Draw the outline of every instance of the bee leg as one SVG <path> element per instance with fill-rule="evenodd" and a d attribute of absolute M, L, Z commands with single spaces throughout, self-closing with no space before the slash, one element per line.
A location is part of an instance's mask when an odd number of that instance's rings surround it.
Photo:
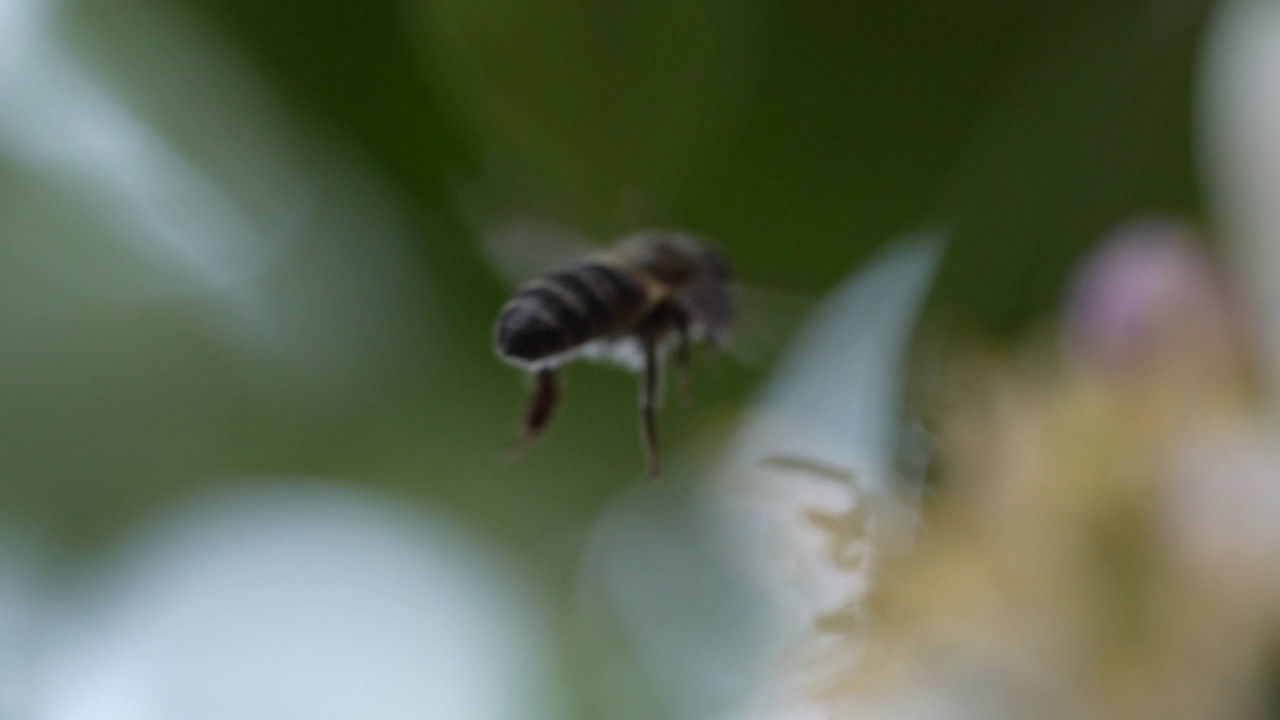
<path fill-rule="evenodd" d="M 688 327 L 688 320 L 683 313 L 676 313 L 675 318 L 675 325 L 678 338 L 674 356 L 674 367 L 679 394 L 683 404 L 687 406 L 691 403 L 690 382 L 691 360 L 691 346 Z"/>
<path fill-rule="evenodd" d="M 654 339 L 650 337 L 644 340 L 644 361 L 639 399 L 641 422 L 642 444 L 645 453 L 647 472 L 650 482 L 656 482 L 659 476 L 659 456 L 655 409 L 658 386 L 658 358 Z"/>
<path fill-rule="evenodd" d="M 545 369 L 535 373 L 535 387 L 524 420 L 524 434 L 520 439 L 509 445 L 504 453 L 507 459 L 513 459 L 528 449 L 538 438 L 547 427 L 554 414 L 559 398 L 559 379 L 556 369 Z"/>

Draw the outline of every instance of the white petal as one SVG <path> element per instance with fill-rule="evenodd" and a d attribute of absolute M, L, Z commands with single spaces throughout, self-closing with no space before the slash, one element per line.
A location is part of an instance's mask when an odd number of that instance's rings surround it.
<path fill-rule="evenodd" d="M 65 326 L 88 314 L 86 336 L 103 324 L 104 311 L 123 307 L 125 316 L 135 315 L 137 303 L 186 301 L 228 346 L 304 368 L 325 370 L 329 382 L 374 359 L 394 332 L 380 336 L 368 330 L 407 291 L 405 219 L 373 177 L 340 149 L 300 141 L 304 134 L 225 48 L 179 14 L 144 5 L 132 7 L 124 23 L 90 6 L 55 0 L 5 0 L 0 9 L 0 158 L 13 167 L 0 198 L 0 323 Z M 93 43 L 85 43 L 68 27 L 91 28 Z M 141 78 L 137 85 L 122 84 L 120 77 Z"/>
<path fill-rule="evenodd" d="M 85 590 L 88 600 L 69 613 L 45 660 L 38 716 L 41 720 L 283 720 L 310 718 L 373 720 L 448 718 L 455 720 L 535 720 L 554 717 L 553 656 L 543 619 L 533 612 L 530 594 L 497 557 L 452 523 L 341 491 L 300 484 L 202 505 L 145 534 Z"/>
<path fill-rule="evenodd" d="M 38 634 L 44 623 L 49 581 L 47 574 L 47 551 L 32 534 L 19 531 L 21 524 L 5 520 L 0 537 L 0 717 L 11 718 L 28 717 L 33 698 L 32 687 L 34 679 L 33 662 Z"/>
<path fill-rule="evenodd" d="M 1280 391 L 1280 285 L 1274 281 L 1280 276 L 1280 4 L 1265 0 L 1231 0 L 1220 5 L 1205 46 L 1205 58 L 1200 85 L 1200 115 L 1203 128 L 1203 159 L 1209 178 L 1208 191 L 1239 260 L 1238 265 L 1252 292 L 1270 366 L 1273 395 Z"/>
<path fill-rule="evenodd" d="M 796 686 L 778 670 L 822 613 L 858 600 L 866 590 L 868 565 L 855 570 L 833 556 L 831 540 L 805 514 L 814 511 L 836 515 L 854 508 L 870 492 L 885 509 L 897 495 L 889 476 L 899 418 L 899 383 L 903 355 L 941 250 L 936 238 L 914 238 L 895 247 L 830 297 L 800 338 L 729 447 L 713 484 L 692 494 L 677 488 L 636 488 L 620 499 L 595 528 L 584 563 L 582 621 L 595 643 L 597 678 L 622 705 L 644 708 L 647 701 L 682 719 L 819 718 L 821 714 L 796 702 Z M 779 453 L 852 470 L 858 482 L 761 468 L 760 462 Z M 618 717 L 632 717 L 617 707 Z"/>
<path fill-rule="evenodd" d="M 899 419 L 902 363 L 921 306 L 932 280 L 941 250 L 940 238 L 930 235 L 912 236 L 897 244 L 834 293 L 818 311 L 776 369 L 774 377 L 753 409 L 749 424 L 738 433 L 725 459 L 730 476 L 741 469 L 754 469 L 768 459 L 779 455 L 800 458 L 851 473 L 861 487 L 874 492 L 888 491 Z M 736 485 L 741 480 L 731 476 L 726 482 Z"/>

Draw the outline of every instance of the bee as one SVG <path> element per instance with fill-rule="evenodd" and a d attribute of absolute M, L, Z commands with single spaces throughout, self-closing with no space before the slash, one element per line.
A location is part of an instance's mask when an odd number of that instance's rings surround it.
<path fill-rule="evenodd" d="M 734 327 L 737 311 L 732 269 L 724 253 L 709 241 L 686 232 L 653 230 L 638 232 L 620 240 L 614 247 L 587 255 L 521 284 L 501 309 L 494 327 L 494 350 L 501 359 L 533 375 L 534 385 L 523 421 L 523 436 L 512 449 L 524 449 L 540 436 L 553 418 L 560 396 L 559 372 L 563 364 L 580 357 L 610 361 L 638 373 L 640 379 L 639 408 L 641 441 L 649 480 L 656 480 L 660 471 L 658 434 L 655 415 L 661 371 L 672 360 L 682 394 L 687 397 L 692 345 L 703 343 L 714 349 L 725 348 Z"/>

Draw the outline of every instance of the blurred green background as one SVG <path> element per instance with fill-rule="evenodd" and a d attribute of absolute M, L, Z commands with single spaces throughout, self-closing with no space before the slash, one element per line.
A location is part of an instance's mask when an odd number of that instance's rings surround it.
<path fill-rule="evenodd" d="M 422 214 L 448 223 L 457 184 L 478 174 L 487 159 L 497 153 L 545 194 L 543 201 L 583 231 L 607 237 L 641 223 L 665 222 L 694 227 L 727 243 L 746 274 L 820 289 L 829 286 L 888 237 L 921 222 L 944 222 L 956 228 L 946 295 L 992 326 L 1009 329 L 1052 304 L 1065 267 L 1101 231 L 1137 209 L 1196 210 L 1189 123 L 1191 72 L 1207 2 L 947 2 L 928 0 L 798 4 L 758 1 L 529 3 L 476 0 L 365 3 L 212 1 L 199 3 L 208 20 L 243 53 L 296 111 L 330 124 L 374 158 Z M 465 237 L 427 247 L 432 261 L 478 274 Z M 458 305 L 484 309 L 483 300 Z"/>
<path fill-rule="evenodd" d="M 267 217 L 284 204 L 270 170 L 236 170 L 236 153 L 255 158 L 250 140 L 296 144 L 290 172 L 316 182 L 330 162 L 358 165 L 372 181 L 350 184 L 340 173 L 324 181 L 335 205 L 369 192 L 365 212 L 311 222 L 347 240 L 301 246 L 272 271 L 287 286 L 296 264 L 364 268 L 361 237 L 396 235 L 404 240 L 356 285 L 297 284 L 285 303 L 320 329 L 340 322 L 357 330 L 311 352 L 368 344 L 382 349 L 313 375 L 238 347 L 189 300 L 101 304 L 82 294 L 83 277 L 121 279 L 122 264 L 99 263 L 65 238 L 93 236 L 99 226 L 74 188 L 52 199 L 41 169 L 0 153 L 8 241 L 0 411 L 0 501 L 9 513 L 51 527 L 73 547 L 90 547 L 159 506 L 247 477 L 306 474 L 341 477 L 455 509 L 500 537 L 556 593 L 566 591 L 582 534 L 609 497 L 640 478 L 633 378 L 607 367 L 572 367 L 563 412 L 543 444 L 515 465 L 498 463 L 525 400 L 521 378 L 490 353 L 490 326 L 509 286 L 490 268 L 458 199 L 466 191 L 493 197 L 496 205 L 541 214 L 602 240 L 648 224 L 687 227 L 722 241 L 746 279 L 821 295 L 897 234 L 927 224 L 953 231 L 933 307 L 996 333 L 1011 333 L 1054 308 L 1068 268 L 1104 229 L 1138 211 L 1199 212 L 1191 133 L 1192 69 L 1208 3 L 1200 0 L 882 0 L 812 3 L 771 0 L 658 0 L 642 3 L 493 0 L 202 0 L 144 5 L 133 0 L 109 6 L 57 5 L 63 41 L 87 71 L 216 177 L 236 201 Z M 718 372 L 696 369 L 694 407 L 666 406 L 661 425 L 670 456 L 723 430 L 763 375 L 728 363 Z M 62 274 L 65 255 L 86 266 L 62 285 L 31 276 L 15 256 Z M 265 130 L 254 114 L 236 125 L 240 101 L 273 106 L 285 120 Z M 226 62 L 254 89 L 230 83 L 201 71 Z M 351 220 L 394 216 L 395 233 Z M 42 202 L 56 224 L 35 224 L 29 208 Z M 376 298 L 366 288 L 395 287 Z"/>

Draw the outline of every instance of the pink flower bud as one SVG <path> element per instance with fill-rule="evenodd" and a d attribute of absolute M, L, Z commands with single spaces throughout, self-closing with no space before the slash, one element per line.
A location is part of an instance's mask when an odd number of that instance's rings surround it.
<path fill-rule="evenodd" d="M 1170 363 L 1202 369 L 1241 369 L 1243 338 L 1240 306 L 1225 275 L 1203 246 L 1195 229 L 1179 221 L 1160 218 L 1149 218 L 1127 223 L 1105 238 L 1098 249 L 1085 260 L 1072 285 L 1065 311 L 1064 332 L 1069 354 L 1103 373 L 1124 375 Z"/>

